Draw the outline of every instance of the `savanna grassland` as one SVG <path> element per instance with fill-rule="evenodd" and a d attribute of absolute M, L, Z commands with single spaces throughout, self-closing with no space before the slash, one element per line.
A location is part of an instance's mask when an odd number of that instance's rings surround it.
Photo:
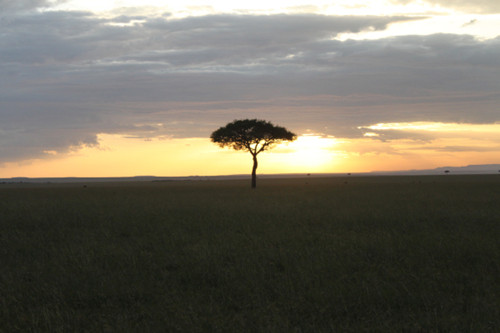
<path fill-rule="evenodd" d="M 444 176 L 262 179 L 253 191 L 248 181 L 205 181 L 163 182 L 80 184 L 0 184 L 0 332 L 498 332 L 500 327 L 500 176 Z"/>

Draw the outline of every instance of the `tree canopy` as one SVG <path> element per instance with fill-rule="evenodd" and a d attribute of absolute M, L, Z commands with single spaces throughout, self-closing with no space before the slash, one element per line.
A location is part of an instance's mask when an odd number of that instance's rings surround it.
<path fill-rule="evenodd" d="M 236 150 L 246 150 L 255 155 L 263 151 L 267 150 L 284 141 L 292 141 L 296 139 L 296 135 L 283 127 L 277 126 L 268 121 L 255 119 L 246 119 L 242 120 L 235 120 L 225 126 L 220 128 L 212 133 L 211 138 L 212 141 L 222 147 L 230 147 Z"/>
<path fill-rule="evenodd" d="M 246 150 L 251 153 L 253 157 L 252 182 L 252 188 L 256 188 L 257 155 L 262 152 L 271 148 L 284 141 L 292 141 L 296 139 L 296 135 L 283 127 L 277 126 L 268 121 L 255 119 L 245 119 L 243 120 L 235 120 L 225 126 L 218 129 L 211 134 L 211 141 L 217 144 L 221 147 L 229 147 L 238 150 Z"/>

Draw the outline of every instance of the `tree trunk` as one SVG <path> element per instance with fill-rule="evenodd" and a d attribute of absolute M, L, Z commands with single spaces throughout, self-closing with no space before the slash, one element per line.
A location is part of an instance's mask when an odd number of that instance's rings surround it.
<path fill-rule="evenodd" d="M 257 159 L 257 154 L 253 155 L 253 160 L 252 177 L 252 181 L 251 186 L 252 188 L 256 188 L 256 172 L 258 164 Z"/>

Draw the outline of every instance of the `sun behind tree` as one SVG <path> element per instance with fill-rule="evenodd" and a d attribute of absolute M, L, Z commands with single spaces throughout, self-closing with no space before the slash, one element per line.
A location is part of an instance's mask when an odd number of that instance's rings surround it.
<path fill-rule="evenodd" d="M 252 119 L 245 119 L 243 120 L 235 120 L 225 126 L 218 129 L 211 134 L 211 141 L 217 144 L 221 147 L 230 147 L 236 150 L 246 150 L 251 153 L 253 158 L 252 179 L 251 187 L 256 188 L 256 172 L 258 164 L 257 157 L 258 154 L 284 141 L 291 141 L 295 140 L 297 136 L 283 127 L 273 125 L 272 123 L 264 120 Z"/>

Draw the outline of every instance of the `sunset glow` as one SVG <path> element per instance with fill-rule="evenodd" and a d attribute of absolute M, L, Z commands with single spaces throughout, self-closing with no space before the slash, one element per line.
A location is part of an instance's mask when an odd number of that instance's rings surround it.
<path fill-rule="evenodd" d="M 131 176 L 140 175 L 177 176 L 231 174 L 247 174 L 250 168 L 251 157 L 249 153 L 242 151 L 238 152 L 227 149 L 220 149 L 209 140 L 199 138 L 154 140 L 148 141 L 111 135 L 100 135 L 99 140 L 99 147 L 86 147 L 61 156 L 55 152 L 45 152 L 50 158 L 28 161 L 22 164 L 8 164 L 6 169 L 10 169 L 12 173 L 3 177 L 15 177 L 28 174 L 32 177 L 70 177 L 74 176 L 95 177 Z M 263 173 L 273 173 L 288 172 L 292 173 L 315 172 L 331 172 L 331 164 L 336 156 L 331 150 L 337 142 L 332 138 L 324 138 L 317 136 L 306 135 L 298 138 L 295 142 L 282 145 L 259 155 L 260 164 L 259 171 Z"/>
<path fill-rule="evenodd" d="M 271 153 L 273 158 L 272 165 L 280 165 L 279 169 L 285 169 L 289 172 L 327 172 L 332 169 L 332 162 L 336 159 L 336 155 L 333 150 L 337 142 L 334 138 L 328 137 L 324 137 L 317 135 L 304 135 L 298 137 L 296 141 L 285 145 L 277 149 L 275 153 Z M 283 152 L 279 154 L 281 149 Z"/>

